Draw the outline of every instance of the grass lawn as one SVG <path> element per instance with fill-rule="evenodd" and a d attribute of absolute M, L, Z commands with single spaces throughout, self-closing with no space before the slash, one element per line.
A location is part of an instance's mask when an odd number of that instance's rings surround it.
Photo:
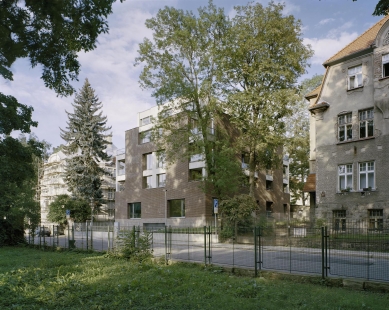
<path fill-rule="evenodd" d="M 169 266 L 155 263 L 147 263 L 139 264 L 106 257 L 101 254 L 92 254 L 72 252 L 46 252 L 34 249 L 21 247 L 2 247 L 0 251 L 0 309 L 223 309 L 278 309 L 389 309 L 389 296 L 377 293 L 353 291 L 342 288 L 328 287 L 318 284 L 293 282 L 260 278 L 239 277 L 223 272 L 220 268 L 178 263 Z"/>

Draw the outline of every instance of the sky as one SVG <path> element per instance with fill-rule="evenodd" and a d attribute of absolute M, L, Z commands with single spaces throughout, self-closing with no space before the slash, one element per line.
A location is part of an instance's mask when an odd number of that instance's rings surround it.
<path fill-rule="evenodd" d="M 144 38 L 152 38 L 152 32 L 144 26 L 146 20 L 156 15 L 158 10 L 167 6 L 197 12 L 198 7 L 207 5 L 208 0 L 125 0 L 122 4 L 118 0 L 113 6 L 113 12 L 108 19 L 110 33 L 99 36 L 96 50 L 86 53 L 82 52 L 78 54 L 81 67 L 79 79 L 71 83 L 78 92 L 87 77 L 99 100 L 103 103 L 103 113 L 108 119 L 108 125 L 112 126 L 113 144 L 120 149 L 125 147 L 125 131 L 138 126 L 137 113 L 155 106 L 156 102 L 149 90 L 142 90 L 139 85 L 140 66 L 134 67 L 135 59 L 138 55 L 138 47 Z M 293 15 L 302 22 L 303 40 L 305 44 L 310 44 L 315 53 L 309 62 L 310 66 L 300 80 L 324 73 L 322 63 L 340 50 L 381 19 L 371 15 L 378 0 L 286 0 L 284 1 L 274 1 L 285 3 L 284 13 Z M 0 78 L 0 92 L 16 97 L 19 102 L 34 107 L 33 119 L 39 123 L 37 128 L 32 127 L 32 132 L 41 140 L 45 140 L 55 147 L 65 142 L 60 137 L 60 128 L 66 129 L 67 115 L 65 111 L 73 112 L 72 102 L 75 96 L 59 97 L 51 90 L 45 87 L 41 78 L 41 67 L 32 68 L 27 59 L 20 59 L 15 62 L 12 68 L 14 80 L 10 81 Z M 226 13 L 232 17 L 235 5 L 246 5 L 249 0 L 213 0 L 216 6 L 223 7 Z M 254 1 L 267 6 L 269 0 Z"/>

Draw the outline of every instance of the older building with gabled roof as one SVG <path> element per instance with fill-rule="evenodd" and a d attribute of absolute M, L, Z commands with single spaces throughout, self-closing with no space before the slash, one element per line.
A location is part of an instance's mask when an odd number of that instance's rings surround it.
<path fill-rule="evenodd" d="M 389 152 L 389 16 L 386 16 L 323 64 L 326 69 L 322 84 L 306 96 L 310 103 L 310 175 L 304 189 L 311 194 L 311 200 L 315 205 L 311 212 L 312 217 L 330 220 L 340 229 L 346 228 L 348 220 L 367 225 L 372 229 L 381 229 L 389 215 L 389 163 L 387 159 Z"/>

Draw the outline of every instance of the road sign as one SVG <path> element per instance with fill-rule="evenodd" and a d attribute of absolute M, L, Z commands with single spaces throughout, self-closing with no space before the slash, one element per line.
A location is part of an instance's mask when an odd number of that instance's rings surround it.
<path fill-rule="evenodd" d="M 218 214 L 218 199 L 214 198 L 213 201 L 214 214 Z"/>
<path fill-rule="evenodd" d="M 69 219 L 70 217 L 70 210 L 66 210 L 66 218 Z"/>

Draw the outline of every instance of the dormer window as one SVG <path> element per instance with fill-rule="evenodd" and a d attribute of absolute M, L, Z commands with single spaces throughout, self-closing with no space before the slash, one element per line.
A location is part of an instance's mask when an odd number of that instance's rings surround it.
<path fill-rule="evenodd" d="M 388 77 L 389 77 L 389 54 L 384 54 L 386 55 L 382 55 L 382 76 L 383 78 Z"/>
<path fill-rule="evenodd" d="M 348 88 L 349 90 L 354 89 L 360 87 L 362 87 L 362 65 L 358 65 L 360 66 L 353 67 L 348 69 Z"/>

